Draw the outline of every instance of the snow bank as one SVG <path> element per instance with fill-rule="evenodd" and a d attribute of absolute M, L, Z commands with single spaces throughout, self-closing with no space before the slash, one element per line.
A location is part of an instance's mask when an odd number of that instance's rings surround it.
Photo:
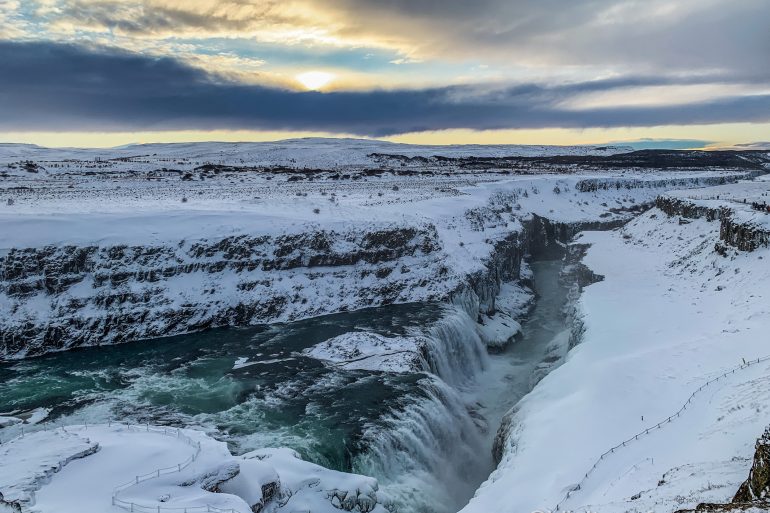
<path fill-rule="evenodd" d="M 58 430 L 28 433 L 0 446 L 0 505 L 32 506 L 35 502 L 35 493 L 67 465 L 74 460 L 92 455 L 100 449 L 99 443 L 79 434 L 59 429 Z"/>
<path fill-rule="evenodd" d="M 335 513 L 342 509 L 379 513 L 385 513 L 386 497 L 379 492 L 376 479 L 329 470 L 301 460 L 297 453 L 288 449 L 262 449 L 237 457 L 230 454 L 225 443 L 216 441 L 199 431 L 113 424 L 105 425 L 71 426 L 67 430 L 43 431 L 15 439 L 0 447 L 3 464 L 0 470 L 0 489 L 6 502 L 27 502 L 31 511 L 41 513 L 97 513 L 118 512 L 133 507 L 133 511 L 219 511 L 249 513 L 270 506 L 272 512 L 312 511 L 323 513 Z M 115 488 L 127 481 L 128 485 Z"/>
<path fill-rule="evenodd" d="M 423 355 L 426 349 L 427 341 L 424 337 L 386 337 L 372 332 L 349 332 L 325 341 L 303 351 L 308 356 L 331 363 L 339 367 L 352 370 L 356 369 L 395 372 L 416 372 L 428 370 L 428 364 Z"/>
<path fill-rule="evenodd" d="M 765 264 L 770 252 L 765 249 L 723 257 L 714 252 L 720 227 L 701 218 L 684 225 L 654 209 L 614 232 L 587 232 L 579 242 L 592 244 L 584 263 L 605 279 L 586 288 L 579 302 L 585 328 L 581 343 L 570 352 L 566 363 L 545 377 L 511 412 L 506 445 L 500 465 L 463 512 L 552 510 L 559 503 L 562 510 L 622 512 L 670 511 L 706 500 L 720 503 L 730 499 L 748 473 L 754 442 L 766 425 L 770 398 L 769 366 L 765 363 L 754 365 L 707 386 L 682 415 L 610 454 L 585 478 L 601 453 L 678 412 L 693 392 L 709 380 L 744 363 L 769 354 L 766 339 L 770 316 L 766 307 L 770 268 Z"/>

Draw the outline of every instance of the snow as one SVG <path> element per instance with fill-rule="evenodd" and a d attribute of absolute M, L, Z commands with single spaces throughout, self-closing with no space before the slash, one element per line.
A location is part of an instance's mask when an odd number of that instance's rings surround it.
<path fill-rule="evenodd" d="M 308 356 L 331 363 L 339 367 L 351 370 L 355 369 L 394 372 L 416 372 L 428 370 L 428 364 L 422 355 L 427 341 L 422 337 L 395 336 L 389 337 L 369 332 L 348 332 L 315 345 L 302 352 Z"/>
<path fill-rule="evenodd" d="M 34 494 L 49 479 L 74 459 L 81 458 L 90 453 L 99 449 L 99 445 L 85 437 L 59 429 L 60 430 L 36 432 L 25 434 L 8 443 L 0 444 L 0 459 L 3 463 L 0 467 L 0 504 L 4 501 L 10 503 L 34 503 Z"/>
<path fill-rule="evenodd" d="M 758 228 L 765 231 L 770 230 L 770 213 L 766 211 L 759 211 L 752 208 L 751 203 L 768 204 L 770 201 L 770 179 L 767 174 L 755 181 L 744 181 L 733 184 L 728 184 L 716 187 L 700 188 L 683 191 L 671 191 L 668 196 L 689 201 L 697 205 L 716 209 L 723 208 L 729 210 L 733 218 L 742 224 Z"/>
<path fill-rule="evenodd" d="M 23 420 L 17 417 L 5 415 L 0 416 L 0 428 L 3 428 L 18 424 L 23 423 Z"/>
<path fill-rule="evenodd" d="M 515 319 L 522 319 L 525 315 L 534 298 L 531 291 L 516 283 L 502 283 L 501 290 L 495 303 L 495 313 L 491 315 L 485 314 L 480 315 L 480 321 L 477 328 L 481 337 L 489 347 L 502 348 L 521 332 L 521 324 Z"/>
<path fill-rule="evenodd" d="M 40 407 L 33 410 L 27 413 L 26 423 L 31 424 L 36 424 L 46 419 L 50 412 L 49 408 Z"/>
<path fill-rule="evenodd" d="M 748 474 L 755 440 L 765 429 L 770 402 L 770 365 L 763 361 L 704 387 L 680 416 L 603 458 L 586 480 L 584 476 L 606 450 L 666 419 L 680 410 L 692 393 L 709 380 L 750 360 L 770 355 L 766 340 L 770 314 L 766 309 L 770 269 L 765 262 L 770 255 L 767 249 L 721 257 L 712 250 L 719 234 L 719 223 L 698 219 L 683 225 L 654 208 L 614 232 L 587 232 L 578 242 L 592 244 L 583 263 L 606 279 L 586 288 L 579 301 L 585 327 L 582 343 L 570 351 L 566 363 L 545 377 L 513 410 L 513 420 L 503 460 L 463 512 L 552 510 L 572 488 L 581 485 L 561 506 L 562 510 L 621 512 L 671 511 L 707 500 L 727 502 Z"/>
<path fill-rule="evenodd" d="M 237 143 L 144 144 L 102 149 L 67 148 L 59 149 L 22 144 L 0 144 L 0 164 L 31 160 L 38 161 L 86 161 L 97 162 L 103 166 L 155 164 L 159 163 L 165 167 L 187 169 L 203 163 L 238 165 L 286 166 L 296 168 L 337 168 L 347 166 L 376 166 L 377 161 L 370 155 L 374 153 L 398 154 L 410 157 L 440 155 L 446 157 L 466 157 L 477 156 L 494 157 L 560 155 L 610 155 L 634 150 L 625 146 L 555 146 L 533 145 L 468 145 L 438 146 L 401 144 L 375 140 L 332 138 L 306 138 L 273 142 Z"/>
<path fill-rule="evenodd" d="M 225 171 L 188 180 L 156 169 L 184 161 L 183 154 L 208 155 L 209 146 L 170 145 L 155 148 L 145 157 L 127 160 L 125 150 L 94 150 L 86 164 L 68 150 L 45 150 L 49 172 L 13 174 L 0 178 L 0 259 L 11 258 L 23 271 L 19 283 L 0 289 L 0 325 L 14 340 L 31 325 L 37 334 L 31 347 L 3 350 L 5 358 L 16 358 L 64 347 L 43 347 L 45 327 L 55 326 L 66 332 L 65 339 L 86 345 L 177 334 L 225 323 L 242 304 L 252 308 L 251 323 L 288 322 L 308 317 L 390 303 L 444 300 L 466 283 L 470 274 L 484 271 L 497 241 L 523 230 L 522 222 L 536 215 L 558 222 L 617 222 L 633 216 L 631 209 L 650 202 L 674 183 L 699 185 L 703 180 L 736 176 L 732 171 L 665 172 L 655 171 L 576 172 L 568 175 L 548 174 L 548 168 L 521 176 L 469 171 L 451 167 L 427 176 L 400 175 L 387 169 L 369 176 L 361 166 L 343 176 L 336 170 L 308 175 L 266 171 Z M 270 264 L 284 240 L 322 234 L 330 239 L 330 254 L 346 256 L 361 250 L 365 234 L 392 230 L 416 230 L 419 237 L 431 239 L 431 252 L 413 251 L 385 262 L 310 267 L 307 253 L 298 245 L 293 254 L 301 264 L 275 268 L 255 264 L 255 256 Z M 94 273 L 70 273 L 61 292 L 52 294 L 39 285 L 46 280 L 21 261 L 36 252 L 50 255 L 40 274 L 59 273 L 60 266 L 81 249 Z M 502 345 L 519 331 L 513 318 L 502 314 L 484 321 L 483 336 L 495 345 Z M 108 326 L 115 314 L 106 304 L 115 298 L 122 303 L 121 315 L 144 319 L 142 326 L 127 322 L 120 333 Z M 577 188 L 585 179 L 613 186 L 585 193 Z M 106 334 L 97 341 L 80 326 L 104 325 Z M 307 141 L 287 143 L 279 150 L 288 156 L 296 146 L 325 144 Z M 244 243 L 244 250 L 234 254 L 222 248 Z M 31 293 L 10 294 L 10 288 L 35 288 Z M 168 318 L 185 311 L 185 322 Z M 224 271 L 208 272 L 211 267 L 224 266 Z M 202 255 L 195 250 L 203 245 L 209 249 Z M 242 166 L 253 162 L 244 153 Z M 332 146 L 343 155 L 342 142 Z M 143 279 L 152 270 L 153 282 Z M 113 284 L 112 276 L 125 281 Z"/>
<path fill-rule="evenodd" d="M 435 234 L 438 250 L 399 257 L 385 277 L 377 277 L 375 264 L 249 270 L 247 274 L 194 272 L 160 279 L 151 292 L 163 305 L 142 305 L 150 312 L 198 307 L 201 312 L 273 293 L 292 299 L 274 322 L 365 306 L 359 291 L 389 286 L 402 291 L 391 300 L 405 302 L 444 299 L 476 272 L 483 271 L 497 241 L 523 231 L 522 223 L 535 215 L 566 223 L 628 220 L 634 209 L 665 193 L 714 207 L 728 207 L 749 223 L 770 227 L 770 216 L 750 209 L 745 202 L 766 200 L 770 182 L 751 182 L 670 192 L 674 188 L 732 176 L 731 172 L 580 171 L 570 174 L 505 175 L 445 169 L 431 176 L 399 175 L 371 153 L 425 156 L 608 154 L 623 149 L 518 147 L 415 147 L 371 141 L 303 140 L 274 143 L 170 145 L 147 145 L 105 150 L 55 149 L 0 144 L 0 163 L 7 167 L 0 186 L 0 257 L 27 248 L 79 246 L 168 248 L 178 266 L 200 263 L 187 252 L 195 243 L 215 243 L 229 236 L 280 237 L 328 231 L 334 250 L 342 255 L 356 249 L 351 237 L 380 230 L 415 228 L 422 234 Z M 514 407 L 502 462 L 463 511 L 470 513 L 564 509 L 612 512 L 666 511 L 729 499 L 746 476 L 755 440 L 765 427 L 770 399 L 770 364 L 757 363 L 708 386 L 687 403 L 692 393 L 713 378 L 747 361 L 770 354 L 765 338 L 770 321 L 767 309 L 768 249 L 719 257 L 713 250 L 720 226 L 701 219 L 684 224 L 653 209 L 614 232 L 587 232 L 579 242 L 592 244 L 584 263 L 605 279 L 586 288 L 577 305 L 585 330 L 582 343 L 570 351 L 564 364 L 546 376 L 546 366 L 534 370 L 535 389 Z M 115 486 L 161 467 L 173 470 L 120 491 L 118 498 L 148 507 L 215 507 L 245 513 L 264 499 L 263 488 L 278 479 L 282 486 L 273 511 L 337 512 L 341 508 L 383 513 L 387 501 L 372 478 L 336 472 L 305 462 L 289 449 L 264 449 L 235 458 L 223 444 L 197 431 L 183 430 L 201 449 L 178 437 L 116 425 L 32 433 L 0 446 L 0 480 L 3 498 L 31 502 L 39 513 L 102 513 L 121 510 L 111 505 Z M 345 368 L 408 373 L 427 368 L 421 348 L 432 341 L 418 336 L 388 337 L 364 331 L 328 339 L 303 354 Z M 464 312 L 449 320 L 464 328 L 435 365 L 451 381 L 452 358 L 466 357 L 457 344 L 479 350 L 479 367 L 487 345 L 502 346 L 521 331 L 519 320 L 533 298 L 527 288 L 505 283 L 494 313 L 482 314 L 479 325 Z M 41 292 L 17 300 L 0 288 L 0 330 L 11 322 L 47 325 L 60 305 L 103 293 L 89 278 L 52 299 Z M 278 172 L 224 171 L 214 176 L 197 175 L 188 180 L 162 167 L 188 172 L 207 162 L 219 165 L 308 167 L 327 170 L 314 180 Z M 201 476 L 220 476 L 234 463 L 240 471 L 214 494 L 200 487 Z M 0 418 L 0 425 L 41 422 L 48 410 L 10 412 Z M 684 404 L 690 404 L 680 416 L 598 461 L 600 454 L 678 412 Z M 569 331 L 562 331 L 551 341 L 555 359 L 568 345 Z M 32 159 L 43 167 L 33 174 L 14 164 Z M 119 291 L 144 292 L 144 283 L 129 280 Z M 234 369 L 257 364 L 235 354 Z M 608 185 L 595 191 L 579 192 L 584 183 Z M 238 287 L 247 281 L 266 284 L 245 292 Z M 359 171 L 355 178 L 333 178 L 331 173 Z M 93 307 L 84 313 L 95 319 L 107 313 Z M 361 172 L 370 166 L 383 172 L 370 176 Z M 141 271 L 131 263 L 117 271 Z"/>
<path fill-rule="evenodd" d="M 288 449 L 262 449 L 237 457 L 230 455 L 225 443 L 216 441 L 202 432 L 188 429 L 180 430 L 150 426 L 111 425 L 69 426 L 67 430 L 41 431 L 15 439 L 1 446 L 3 461 L 12 461 L 14 465 L 2 465 L 0 471 L 0 491 L 6 501 L 28 500 L 30 513 L 103 513 L 124 511 L 118 505 L 122 504 L 126 510 L 133 504 L 136 511 L 203 510 L 250 513 L 252 506 L 270 504 L 273 512 L 311 511 L 323 513 L 336 513 L 341 503 L 363 512 L 386 513 L 383 505 L 388 499 L 378 491 L 378 482 L 372 478 L 334 471 L 301 460 L 298 454 Z M 203 481 L 214 484 L 219 493 L 205 490 L 201 487 Z"/>

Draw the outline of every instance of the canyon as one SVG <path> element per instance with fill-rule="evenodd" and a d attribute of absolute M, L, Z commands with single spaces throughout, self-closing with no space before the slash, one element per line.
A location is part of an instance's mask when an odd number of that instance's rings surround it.
<path fill-rule="evenodd" d="M 310 501 L 313 511 L 528 511 L 601 506 L 603 511 L 672 507 L 683 494 L 694 504 L 725 499 L 717 493 L 697 495 L 698 484 L 671 477 L 648 493 L 633 486 L 688 465 L 693 453 L 712 447 L 682 444 L 668 456 L 617 457 L 578 480 L 610 443 L 647 427 L 644 418 L 664 417 L 691 387 L 739 359 L 715 337 L 733 337 L 746 361 L 765 357 L 751 327 L 760 331 L 766 316 L 754 308 L 734 332 L 732 313 L 702 322 L 703 311 L 682 298 L 696 297 L 720 311 L 761 294 L 770 222 L 753 206 L 770 191 L 764 178 L 770 156 L 761 152 L 632 152 L 614 147 L 545 149 L 524 147 L 424 149 L 306 140 L 284 146 L 222 145 L 135 147 L 110 155 L 94 150 L 62 151 L 0 147 L 6 169 L 0 190 L 0 370 L 2 394 L 0 440 L 8 451 L 27 433 L 49 427 L 120 422 L 202 430 L 229 450 L 194 468 L 197 473 L 270 447 L 289 447 L 303 463 L 367 480 L 365 498 L 351 502 L 331 477 L 319 477 L 323 492 Z M 288 511 L 303 485 L 288 485 L 297 465 L 282 452 L 273 470 L 287 485 L 284 491 L 247 497 L 248 482 L 269 484 L 244 470 L 240 487 L 224 487 L 189 505 Z M 710 476 L 726 489 L 736 483 L 749 448 L 764 428 L 759 414 L 715 442 L 725 449 L 713 461 L 738 450 L 729 472 Z M 35 472 L 12 489 L 40 490 L 16 496 L 0 484 L 0 503 L 31 512 L 46 486 Z M 761 361 L 725 395 L 743 393 L 758 413 L 763 407 Z M 663 380 L 669 384 L 667 399 L 652 405 L 642 392 Z M 155 491 L 135 496 L 138 506 L 170 508 Z M 673 426 L 681 440 L 689 430 L 710 429 L 707 421 Z M 173 502 L 185 503 L 176 481 L 165 481 Z M 679 330 L 677 319 L 700 326 L 698 333 Z M 556 469 L 551 464 L 564 450 L 571 453 Z M 209 495 L 234 495 L 225 505 Z M 124 436 L 105 428 L 103 440 Z M 647 458 L 658 462 L 629 472 Z M 663 296 L 668 312 L 655 304 Z"/>

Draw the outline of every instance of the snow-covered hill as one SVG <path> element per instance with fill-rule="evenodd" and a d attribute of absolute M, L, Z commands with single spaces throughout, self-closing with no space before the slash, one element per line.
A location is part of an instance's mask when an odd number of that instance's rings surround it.
<path fill-rule="evenodd" d="M 118 169 L 126 168 L 129 162 L 133 168 L 149 165 L 188 169 L 194 164 L 199 165 L 206 163 L 229 165 L 272 166 L 330 169 L 350 166 L 379 167 L 373 154 L 392 154 L 410 157 L 427 157 L 438 155 L 450 158 L 567 155 L 607 155 L 632 151 L 631 147 L 617 146 L 551 146 L 511 145 L 463 145 L 439 146 L 400 144 L 377 140 L 328 138 L 308 138 L 269 142 L 255 142 L 233 143 L 214 142 L 200 143 L 137 144 L 105 149 L 49 148 L 25 144 L 0 144 L 0 167 L 19 161 L 33 161 L 47 163 L 64 163 L 65 167 L 74 167 L 74 161 L 95 162 Z"/>
<path fill-rule="evenodd" d="M 713 250 L 720 240 L 719 221 L 691 220 L 653 209 L 614 232 L 586 232 L 578 242 L 591 245 L 583 263 L 605 279 L 586 288 L 578 304 L 585 330 L 581 343 L 570 352 L 565 364 L 550 374 L 510 413 L 502 463 L 463 512 L 552 510 L 558 503 L 561 510 L 616 512 L 672 511 L 706 502 L 729 502 L 748 473 L 756 439 L 768 424 L 770 362 L 764 360 L 745 366 L 770 354 L 766 336 L 770 318 L 767 308 L 770 248 L 763 247 L 749 253 L 729 248 L 724 256 Z M 601 454 L 620 443 L 620 447 L 600 459 Z M 708 382 L 726 372 L 731 374 L 714 382 Z"/>
<path fill-rule="evenodd" d="M 5 167 L 0 173 L 0 358 L 15 359 L 78 347 L 157 337 L 209 328 L 279 322 L 393 303 L 445 301 L 465 324 L 450 346 L 430 347 L 426 334 L 389 338 L 344 334 L 308 348 L 301 353 L 356 372 L 415 372 L 429 369 L 450 383 L 452 373 L 438 370 L 441 349 L 456 356 L 467 335 L 479 356 L 486 345 L 503 348 L 520 329 L 529 294 L 520 285 L 530 283 L 524 258 L 563 255 L 565 243 L 582 230 L 618 228 L 613 231 L 585 232 L 569 250 L 563 280 L 581 284 L 570 292 L 567 317 L 575 326 L 561 330 L 530 381 L 538 385 L 507 414 L 496 447 L 501 463 L 464 510 L 469 513 L 585 508 L 604 512 L 667 511 L 709 500 L 724 503 L 746 477 L 754 441 L 766 425 L 768 362 L 758 359 L 770 354 L 764 339 L 770 320 L 766 311 L 768 214 L 760 205 L 768 195 L 767 182 L 755 179 L 765 164 L 760 156 L 717 155 L 710 166 L 698 167 L 704 155 L 677 155 L 673 166 L 640 166 L 664 157 L 649 153 L 626 160 L 571 160 L 575 155 L 607 157 L 618 148 L 410 147 L 372 141 L 304 140 L 275 143 L 135 146 L 108 150 L 52 150 L 7 144 L 0 151 Z M 261 476 L 278 474 L 290 493 L 284 500 L 300 509 L 378 511 L 386 502 L 370 478 L 331 474 L 283 452 L 254 454 L 255 461 L 243 462 L 200 434 L 188 433 L 246 471 L 216 494 L 188 484 L 181 495 L 165 497 L 181 483 L 164 480 L 137 490 L 137 501 L 209 504 L 246 511 L 264 498 Z M 64 489 L 77 484 L 75 454 L 107 466 L 107 451 L 133 462 L 121 447 L 132 433 L 101 426 L 92 433 L 102 448 L 94 454 L 92 440 L 38 436 L 67 452 L 60 461 L 42 443 L 33 466 L 12 467 L 13 493 L 22 496 L 67 460 L 67 465 L 38 496 L 43 511 L 54 511 Z M 167 450 L 179 456 L 190 448 L 176 442 L 154 445 L 148 434 L 142 441 L 154 462 Z M 535 160 L 518 167 L 494 157 L 565 155 L 570 159 Z M 196 467 L 196 483 L 228 473 Z M 29 424 L 4 416 L 14 433 Z M 459 410 L 473 430 L 475 423 L 459 400 Z M 259 481 L 260 497 L 243 493 Z M 236 369 L 251 364 L 238 356 Z"/>
<path fill-rule="evenodd" d="M 674 178 L 662 172 L 545 174 L 518 176 L 475 174 L 436 177 L 389 175 L 342 179 L 328 176 L 296 181 L 281 173 L 222 172 L 206 179 L 187 180 L 177 175 L 148 177 L 127 172 L 95 176 L 86 172 L 54 177 L 7 177 L 0 192 L 0 312 L 0 355 L 20 357 L 78 346 L 118 342 L 194 331 L 210 327 L 283 321 L 383 304 L 448 299 L 470 283 L 487 287 L 476 275 L 501 279 L 488 265 L 505 244 L 519 245 L 519 260 L 527 248 L 533 214 L 561 224 L 618 223 L 670 187 L 736 180 L 747 173 L 726 171 L 678 172 Z"/>

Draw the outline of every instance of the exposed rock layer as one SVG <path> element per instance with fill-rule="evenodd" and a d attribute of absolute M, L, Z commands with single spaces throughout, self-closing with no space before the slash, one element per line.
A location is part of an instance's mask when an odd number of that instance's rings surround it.
<path fill-rule="evenodd" d="M 361 233 L 323 230 L 276 236 L 233 236 L 211 241 L 172 241 L 163 245 L 109 246 L 50 246 L 12 249 L 0 257 L 0 357 L 25 357 L 79 346 L 111 343 L 183 333 L 212 327 L 275 322 L 375 305 L 406 301 L 413 297 L 423 300 L 437 299 L 441 292 L 426 277 L 447 274 L 440 240 L 433 225 L 388 227 Z M 411 272 L 418 267 L 429 272 Z"/>
<path fill-rule="evenodd" d="M 741 220 L 732 209 L 725 207 L 716 208 L 683 199 L 661 196 L 656 201 L 656 206 L 669 216 L 679 216 L 685 218 L 704 218 L 709 221 L 720 220 L 720 240 L 729 245 L 743 251 L 753 251 L 760 247 L 770 246 L 770 233 L 767 229 L 750 222 Z"/>
<path fill-rule="evenodd" d="M 495 241 L 484 268 L 467 276 L 452 274 L 445 264 L 447 257 L 434 225 L 391 225 L 363 232 L 322 230 L 280 235 L 236 235 L 217 240 L 175 241 L 160 245 L 56 246 L 11 249 L 0 257 L 0 306 L 4 314 L 0 322 L 0 358 L 22 358 L 75 347 L 108 344 L 187 333 L 208 328 L 278 322 L 372 306 L 411 301 L 451 300 L 462 303 L 472 318 L 479 313 L 493 315 L 502 283 L 520 280 L 522 258 L 529 253 L 535 258 L 561 258 L 567 241 L 581 230 L 614 228 L 623 221 L 562 223 L 535 216 L 523 222 L 523 231 L 515 230 Z"/>
<path fill-rule="evenodd" d="M 731 502 L 723 504 L 711 503 L 701 503 L 694 509 L 679 510 L 675 513 L 736 513 L 748 511 L 754 512 L 761 511 L 770 511 L 770 427 L 768 427 L 760 438 L 756 441 L 755 455 L 748 479 L 742 484 Z"/>

